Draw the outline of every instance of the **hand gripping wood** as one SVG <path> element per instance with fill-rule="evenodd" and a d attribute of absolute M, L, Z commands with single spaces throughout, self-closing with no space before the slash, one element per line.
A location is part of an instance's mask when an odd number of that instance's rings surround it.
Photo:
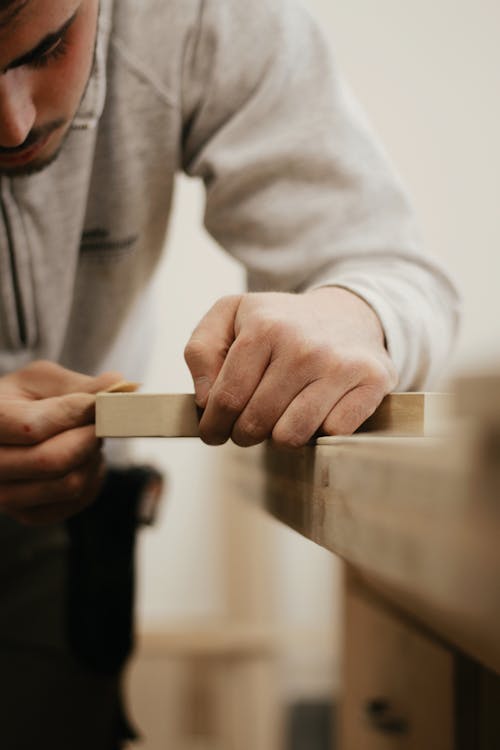
<path fill-rule="evenodd" d="M 142 394 L 130 392 L 129 384 L 119 384 L 129 392 L 116 392 L 116 385 L 111 392 L 97 393 L 96 402 L 96 433 L 98 437 L 199 437 L 199 411 L 196 406 L 193 394 Z M 420 436 L 438 434 L 446 420 L 446 414 L 451 411 L 451 398 L 447 394 L 429 393 L 397 393 L 386 396 L 376 411 L 360 428 L 360 432 L 381 433 L 402 436 Z M 330 440 L 327 436 L 319 441 Z"/>

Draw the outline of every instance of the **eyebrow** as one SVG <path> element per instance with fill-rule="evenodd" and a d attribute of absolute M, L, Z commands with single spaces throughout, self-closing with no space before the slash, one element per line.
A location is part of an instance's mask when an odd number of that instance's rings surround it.
<path fill-rule="evenodd" d="M 41 58 L 54 44 L 58 42 L 65 33 L 71 27 L 77 16 L 79 11 L 79 7 L 68 20 L 64 22 L 59 29 L 46 35 L 33 49 L 12 61 L 0 71 L 1 74 L 5 74 L 9 70 L 26 65 L 30 64 Z"/>

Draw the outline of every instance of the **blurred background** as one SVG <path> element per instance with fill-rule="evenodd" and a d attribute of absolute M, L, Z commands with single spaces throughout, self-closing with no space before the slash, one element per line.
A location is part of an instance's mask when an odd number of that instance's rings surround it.
<path fill-rule="evenodd" d="M 205 447 L 196 440 L 145 440 L 134 443 L 134 460 L 153 462 L 167 473 L 168 485 L 157 524 L 142 533 L 139 548 L 139 650 L 128 675 L 131 711 L 144 735 L 143 750 L 209 748 L 267 750 L 331 748 L 331 706 L 338 692 L 341 660 L 340 564 L 331 555 L 276 523 L 236 495 L 225 479 L 227 451 Z M 499 361 L 500 274 L 498 202 L 500 174 L 500 50 L 498 44 L 500 6 L 493 0 L 448 0 L 405 3 L 394 0 L 304 0 L 325 27 L 338 64 L 363 105 L 374 128 L 407 185 L 417 211 L 428 251 L 441 259 L 456 278 L 464 297 L 464 322 L 456 354 L 444 378 L 464 369 L 476 369 Z M 154 356 L 143 391 L 192 391 L 182 354 L 186 340 L 199 319 L 218 297 L 243 289 L 243 273 L 202 231 L 203 194 L 199 184 L 180 178 L 168 250 L 158 282 L 164 303 Z"/>

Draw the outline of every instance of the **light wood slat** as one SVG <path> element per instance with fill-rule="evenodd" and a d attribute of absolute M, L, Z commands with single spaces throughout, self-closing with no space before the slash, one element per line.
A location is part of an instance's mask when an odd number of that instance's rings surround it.
<path fill-rule="evenodd" d="M 99 393 L 96 398 L 96 433 L 98 437 L 199 437 L 199 420 L 193 394 L 147 394 L 125 393 Z"/>
<path fill-rule="evenodd" d="M 99 437 L 199 437 L 198 421 L 199 420 L 193 394 L 165 394 L 111 393 L 99 393 L 96 398 L 96 432 Z M 451 403 L 450 397 L 446 394 L 418 393 L 400 393 L 387 396 L 373 415 L 360 429 L 361 432 L 388 432 L 393 435 L 419 436 L 436 434 L 442 431 Z M 328 441 L 328 438 L 321 438 L 319 442 Z"/>
<path fill-rule="evenodd" d="M 394 393 L 384 398 L 382 402 L 375 412 L 361 427 L 357 432 L 388 432 L 394 435 L 409 436 L 423 436 L 440 434 L 445 431 L 451 414 L 453 410 L 453 399 L 450 394 L 438 393 L 414 392 L 410 393 Z M 329 438 L 322 438 L 326 442 Z"/>

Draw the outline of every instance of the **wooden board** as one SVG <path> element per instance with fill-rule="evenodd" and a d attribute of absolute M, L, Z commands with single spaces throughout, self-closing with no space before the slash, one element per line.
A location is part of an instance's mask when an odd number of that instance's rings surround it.
<path fill-rule="evenodd" d="M 380 432 L 403 436 L 430 436 L 440 434 L 445 431 L 453 410 L 453 397 L 447 393 L 415 392 L 413 393 L 394 393 L 384 398 L 382 402 L 373 415 L 359 428 L 358 432 Z"/>
<path fill-rule="evenodd" d="M 199 437 L 199 418 L 193 394 L 148 394 L 126 393 L 101 393 L 96 395 L 96 433 L 98 437 Z"/>
<path fill-rule="evenodd" d="M 334 444 L 322 444 L 295 450 L 279 448 L 269 443 L 249 449 L 229 448 L 232 458 L 226 471 L 228 485 L 234 492 L 264 507 L 279 520 L 349 562 L 376 591 L 466 653 L 500 674 L 500 599 L 498 595 L 500 571 L 500 534 L 498 454 L 483 448 L 483 436 L 457 434 L 452 438 L 399 438 L 368 435 L 338 438 Z"/>
<path fill-rule="evenodd" d="M 199 417 L 193 394 L 163 394 L 111 393 L 99 393 L 96 398 L 96 433 L 98 437 L 199 437 L 198 425 Z M 381 432 L 393 435 L 404 435 L 419 436 L 439 433 L 446 422 L 446 416 L 451 410 L 451 399 L 447 394 L 427 393 L 398 393 L 387 396 L 375 412 L 359 430 L 363 432 Z M 330 438 L 320 438 L 321 442 Z"/>

